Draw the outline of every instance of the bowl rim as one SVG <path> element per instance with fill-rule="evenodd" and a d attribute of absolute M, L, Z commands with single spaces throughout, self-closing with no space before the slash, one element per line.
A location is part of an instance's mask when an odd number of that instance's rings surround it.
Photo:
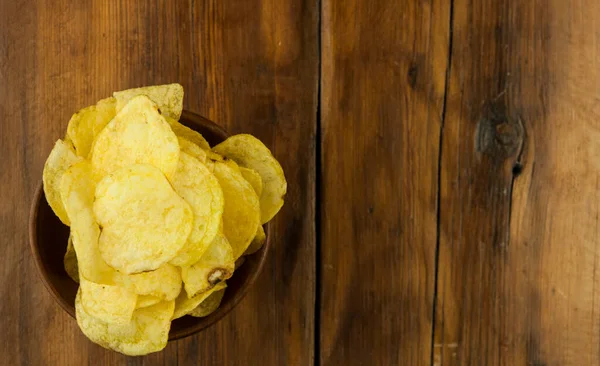
<path fill-rule="evenodd" d="M 223 304 L 212 313 L 205 317 L 196 319 L 204 319 L 193 325 L 179 330 L 175 333 L 169 332 L 169 341 L 175 340 L 187 337 L 197 333 L 213 325 L 230 313 L 242 300 L 262 272 L 270 249 L 271 241 L 271 225 L 268 223 L 263 226 L 265 230 L 266 240 L 261 249 L 252 255 L 260 254 L 255 271 L 249 273 L 244 283 L 227 303 Z M 29 215 L 29 244 L 34 260 L 37 273 L 45 287 L 60 306 L 65 311 L 73 318 L 76 319 L 74 306 L 69 303 L 59 292 L 55 285 L 49 280 L 46 269 L 38 249 L 37 229 L 38 229 L 37 215 L 42 198 L 45 199 L 45 195 L 43 189 L 43 181 L 40 180 L 35 191 L 31 205 Z M 180 120 L 181 123 L 193 129 L 193 127 L 183 122 L 186 120 L 192 121 L 196 124 L 201 125 L 209 130 L 214 134 L 229 137 L 229 133 L 224 129 L 212 121 L 192 111 L 183 110 Z"/>

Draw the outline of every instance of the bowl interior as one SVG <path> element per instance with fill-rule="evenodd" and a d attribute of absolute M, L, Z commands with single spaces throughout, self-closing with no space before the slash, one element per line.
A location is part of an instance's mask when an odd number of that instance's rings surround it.
<path fill-rule="evenodd" d="M 35 194 L 30 217 L 30 244 L 37 267 L 44 284 L 65 311 L 75 318 L 74 302 L 78 286 L 67 274 L 64 269 L 63 260 L 69 234 L 69 228 L 62 223 L 55 215 L 46 200 L 42 187 L 41 182 Z M 207 317 L 201 318 L 185 316 L 172 322 L 169 340 L 175 340 L 195 333 L 213 324 L 227 314 L 243 297 L 262 269 L 270 243 L 269 225 L 265 225 L 267 240 L 262 249 L 251 255 L 246 256 L 243 265 L 236 270 L 232 278 L 227 281 L 228 286 L 219 308 Z M 201 133 L 212 146 L 224 140 L 228 135 L 221 127 L 197 114 L 184 110 L 179 122 Z"/>

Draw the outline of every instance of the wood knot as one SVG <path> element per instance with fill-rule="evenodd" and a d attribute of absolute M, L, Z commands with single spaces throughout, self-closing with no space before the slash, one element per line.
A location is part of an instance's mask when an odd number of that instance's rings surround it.
<path fill-rule="evenodd" d="M 411 63 L 407 73 L 407 79 L 410 86 L 410 87 L 414 89 L 417 83 L 418 71 L 418 65 L 415 63 Z"/>
<path fill-rule="evenodd" d="M 504 108 L 492 105 L 488 107 L 485 115 L 480 120 L 477 127 L 476 140 L 476 148 L 477 152 L 484 153 L 498 160 L 504 160 L 511 157 L 516 157 L 523 143 L 525 132 L 522 124 L 519 118 L 509 118 L 504 112 Z"/>
<path fill-rule="evenodd" d="M 504 122 L 495 126 L 495 137 L 497 141 L 500 145 L 507 146 L 511 146 L 520 138 L 516 125 Z"/>

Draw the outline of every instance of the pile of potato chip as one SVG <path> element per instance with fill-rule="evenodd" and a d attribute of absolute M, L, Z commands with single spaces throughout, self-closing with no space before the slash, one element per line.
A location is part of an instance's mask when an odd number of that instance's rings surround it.
<path fill-rule="evenodd" d="M 200 317 L 207 316 L 218 308 L 226 287 L 226 280 L 233 275 L 237 259 L 260 249 L 266 239 L 262 225 L 272 219 L 282 206 L 287 187 L 282 168 L 265 145 L 251 135 L 234 135 L 212 149 L 201 134 L 178 122 L 182 112 L 183 88 L 179 83 L 120 91 L 72 115 L 64 140 L 57 141 L 44 166 L 43 182 L 46 199 L 58 218 L 71 229 L 64 261 L 65 270 L 79 285 L 75 306 L 78 325 L 88 338 L 99 345 L 129 355 L 141 355 L 162 350 L 167 344 L 171 321 L 186 315 Z"/>

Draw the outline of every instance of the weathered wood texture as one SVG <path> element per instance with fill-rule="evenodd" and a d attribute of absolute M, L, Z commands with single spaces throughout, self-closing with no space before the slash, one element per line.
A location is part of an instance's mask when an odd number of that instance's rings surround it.
<path fill-rule="evenodd" d="M 322 49 L 321 118 L 322 136 L 320 214 L 321 219 L 320 358 L 322 365 L 426 365 L 430 364 L 435 275 L 439 147 L 448 52 L 449 2 L 441 0 L 423 1 L 404 0 L 396 1 L 324 0 L 322 10 Z"/>
<path fill-rule="evenodd" d="M 600 3 L 594 0 L 566 1 L 455 0 L 452 25 L 453 35 L 446 112 L 442 139 L 439 266 L 433 365 L 600 365 L 600 289 L 598 270 L 599 223 L 600 123 L 598 108 L 600 43 L 598 21 Z"/>
<path fill-rule="evenodd" d="M 597 1 L 423 0 L 204 0 L 144 2 L 140 1 L 0 0 L 0 351 L 0 365 L 164 364 L 237 365 L 462 365 L 600 365 L 599 225 L 600 121 L 599 109 L 600 5 Z M 282 163 L 290 185 L 286 205 L 275 221 L 273 251 L 258 283 L 230 316 L 201 334 L 168 345 L 166 351 L 141 358 L 128 358 L 91 344 L 51 298 L 38 279 L 27 245 L 28 208 L 46 157 L 56 139 L 62 136 L 71 113 L 119 89 L 178 80 L 186 89 L 186 107 L 216 121 L 234 133 L 249 132 L 263 139 Z"/>
<path fill-rule="evenodd" d="M 315 234 L 315 159 L 318 77 L 318 8 L 315 1 L 246 0 L 226 1 L 207 0 L 143 2 L 130 1 L 0 0 L 0 182 L 4 199 L 0 200 L 0 320 L 0 364 L 13 365 L 151 364 L 248 365 L 312 365 L 314 354 Z M 29 252 L 27 233 L 28 212 L 34 189 L 41 178 L 43 163 L 55 140 L 63 135 L 72 113 L 119 89 L 176 81 L 184 85 L 186 93 L 185 107 L 211 118 L 233 133 L 250 132 L 265 142 L 283 165 L 289 184 L 286 206 L 275 220 L 272 251 L 262 275 L 242 303 L 225 319 L 201 334 L 170 344 L 164 352 L 141 358 L 128 358 L 94 345 L 81 334 L 74 320 L 61 310 L 40 282 Z"/>

